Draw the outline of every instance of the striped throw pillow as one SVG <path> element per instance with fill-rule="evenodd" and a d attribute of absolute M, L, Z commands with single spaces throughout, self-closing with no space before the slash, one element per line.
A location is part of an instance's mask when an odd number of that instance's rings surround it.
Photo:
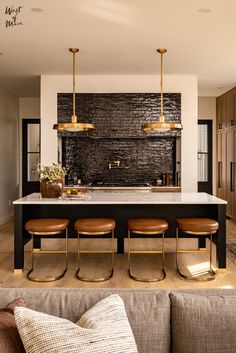
<path fill-rule="evenodd" d="M 15 321 L 25 348 L 26 353 L 77 353 L 81 352 L 86 353 L 137 353 L 137 349 L 133 335 L 125 310 L 124 304 L 122 300 L 118 295 L 114 294 L 102 300 L 85 313 L 76 324 L 64 319 L 42 313 L 25 308 L 19 307 L 15 308 Z"/>

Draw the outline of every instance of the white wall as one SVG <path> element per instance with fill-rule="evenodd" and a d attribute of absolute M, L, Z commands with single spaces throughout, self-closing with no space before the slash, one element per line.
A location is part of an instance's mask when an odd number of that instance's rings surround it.
<path fill-rule="evenodd" d="M 212 132 L 213 134 L 213 149 L 212 153 L 213 157 L 213 194 L 216 195 L 216 98 L 214 97 L 199 97 L 198 100 L 198 119 L 208 119 L 212 120 L 213 128 Z"/>
<path fill-rule="evenodd" d="M 197 77 L 192 75 L 175 76 L 169 75 L 165 75 L 164 80 L 164 92 L 175 93 L 181 93 L 181 111 L 183 128 L 181 141 L 182 183 L 182 191 L 191 192 L 197 191 L 197 116 L 197 106 L 198 102 L 197 97 Z M 47 165 L 57 161 L 57 132 L 52 129 L 53 124 L 57 122 L 57 93 L 67 93 L 72 92 L 72 76 L 54 76 L 42 75 L 41 81 L 41 164 Z M 108 76 L 80 76 L 76 78 L 79 88 L 77 92 L 86 93 L 107 93 L 111 92 L 113 93 L 120 92 L 124 93 L 131 92 L 159 92 L 159 86 L 160 76 Z"/>
<path fill-rule="evenodd" d="M 0 224 L 7 222 L 13 214 L 13 210 L 12 201 L 18 198 L 19 193 L 18 160 L 19 162 L 18 137 L 18 128 L 19 106 L 19 99 L 6 91 L 0 87 L 0 168 L 1 172 L 0 185 Z"/>
<path fill-rule="evenodd" d="M 19 100 L 19 113 L 20 119 L 31 118 L 31 119 L 40 117 L 40 98 L 38 97 L 21 97 Z"/>

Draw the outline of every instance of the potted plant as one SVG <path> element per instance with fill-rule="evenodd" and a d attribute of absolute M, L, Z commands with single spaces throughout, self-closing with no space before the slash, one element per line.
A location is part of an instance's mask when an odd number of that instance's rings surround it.
<path fill-rule="evenodd" d="M 40 166 L 39 164 L 37 169 L 39 173 L 40 177 L 40 188 L 41 196 L 44 198 L 57 198 L 61 196 L 62 196 L 64 181 L 66 173 L 66 169 L 60 165 L 58 164 L 52 163 L 52 165 L 48 166 Z"/>

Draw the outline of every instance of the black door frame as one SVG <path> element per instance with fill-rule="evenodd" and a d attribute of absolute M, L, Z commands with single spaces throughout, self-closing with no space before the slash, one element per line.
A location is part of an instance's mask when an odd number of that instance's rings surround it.
<path fill-rule="evenodd" d="M 212 128 L 212 120 L 210 119 L 199 119 L 198 121 L 198 125 L 206 125 L 208 126 L 207 130 L 208 136 L 207 135 L 208 141 L 208 181 L 206 182 L 199 182 L 198 180 L 198 192 L 206 192 L 212 195 L 213 193 L 213 159 L 212 161 L 213 156 L 213 152 L 212 133 L 213 129 Z"/>
<path fill-rule="evenodd" d="M 40 119 L 22 119 L 22 196 L 25 196 L 33 192 L 39 192 L 40 186 L 40 185 L 39 181 L 28 181 L 28 157 L 27 159 L 28 151 L 28 142 L 27 144 L 28 138 L 28 125 L 31 124 L 40 124 Z"/>

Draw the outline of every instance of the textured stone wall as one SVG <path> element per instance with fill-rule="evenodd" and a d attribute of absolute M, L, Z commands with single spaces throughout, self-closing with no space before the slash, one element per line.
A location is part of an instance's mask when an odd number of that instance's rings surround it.
<path fill-rule="evenodd" d="M 73 133 L 64 132 L 58 134 L 62 136 L 62 158 L 63 164 L 68 170 L 68 182 L 73 182 L 73 178 L 76 174 L 85 183 L 101 180 L 107 183 L 122 183 L 153 182 L 164 173 L 175 173 L 175 136 L 153 133 L 147 133 L 140 130 L 143 123 L 156 121 L 160 113 L 160 95 L 153 93 L 115 93 L 101 94 L 97 93 L 87 94 L 76 94 L 76 113 L 80 122 L 92 122 L 96 124 L 96 128 L 93 132 Z M 166 121 L 181 121 L 181 94 L 164 94 L 164 110 Z M 69 121 L 72 113 L 72 94 L 58 94 L 58 122 Z M 108 164 L 116 160 L 120 160 L 122 168 L 109 170 Z"/>

